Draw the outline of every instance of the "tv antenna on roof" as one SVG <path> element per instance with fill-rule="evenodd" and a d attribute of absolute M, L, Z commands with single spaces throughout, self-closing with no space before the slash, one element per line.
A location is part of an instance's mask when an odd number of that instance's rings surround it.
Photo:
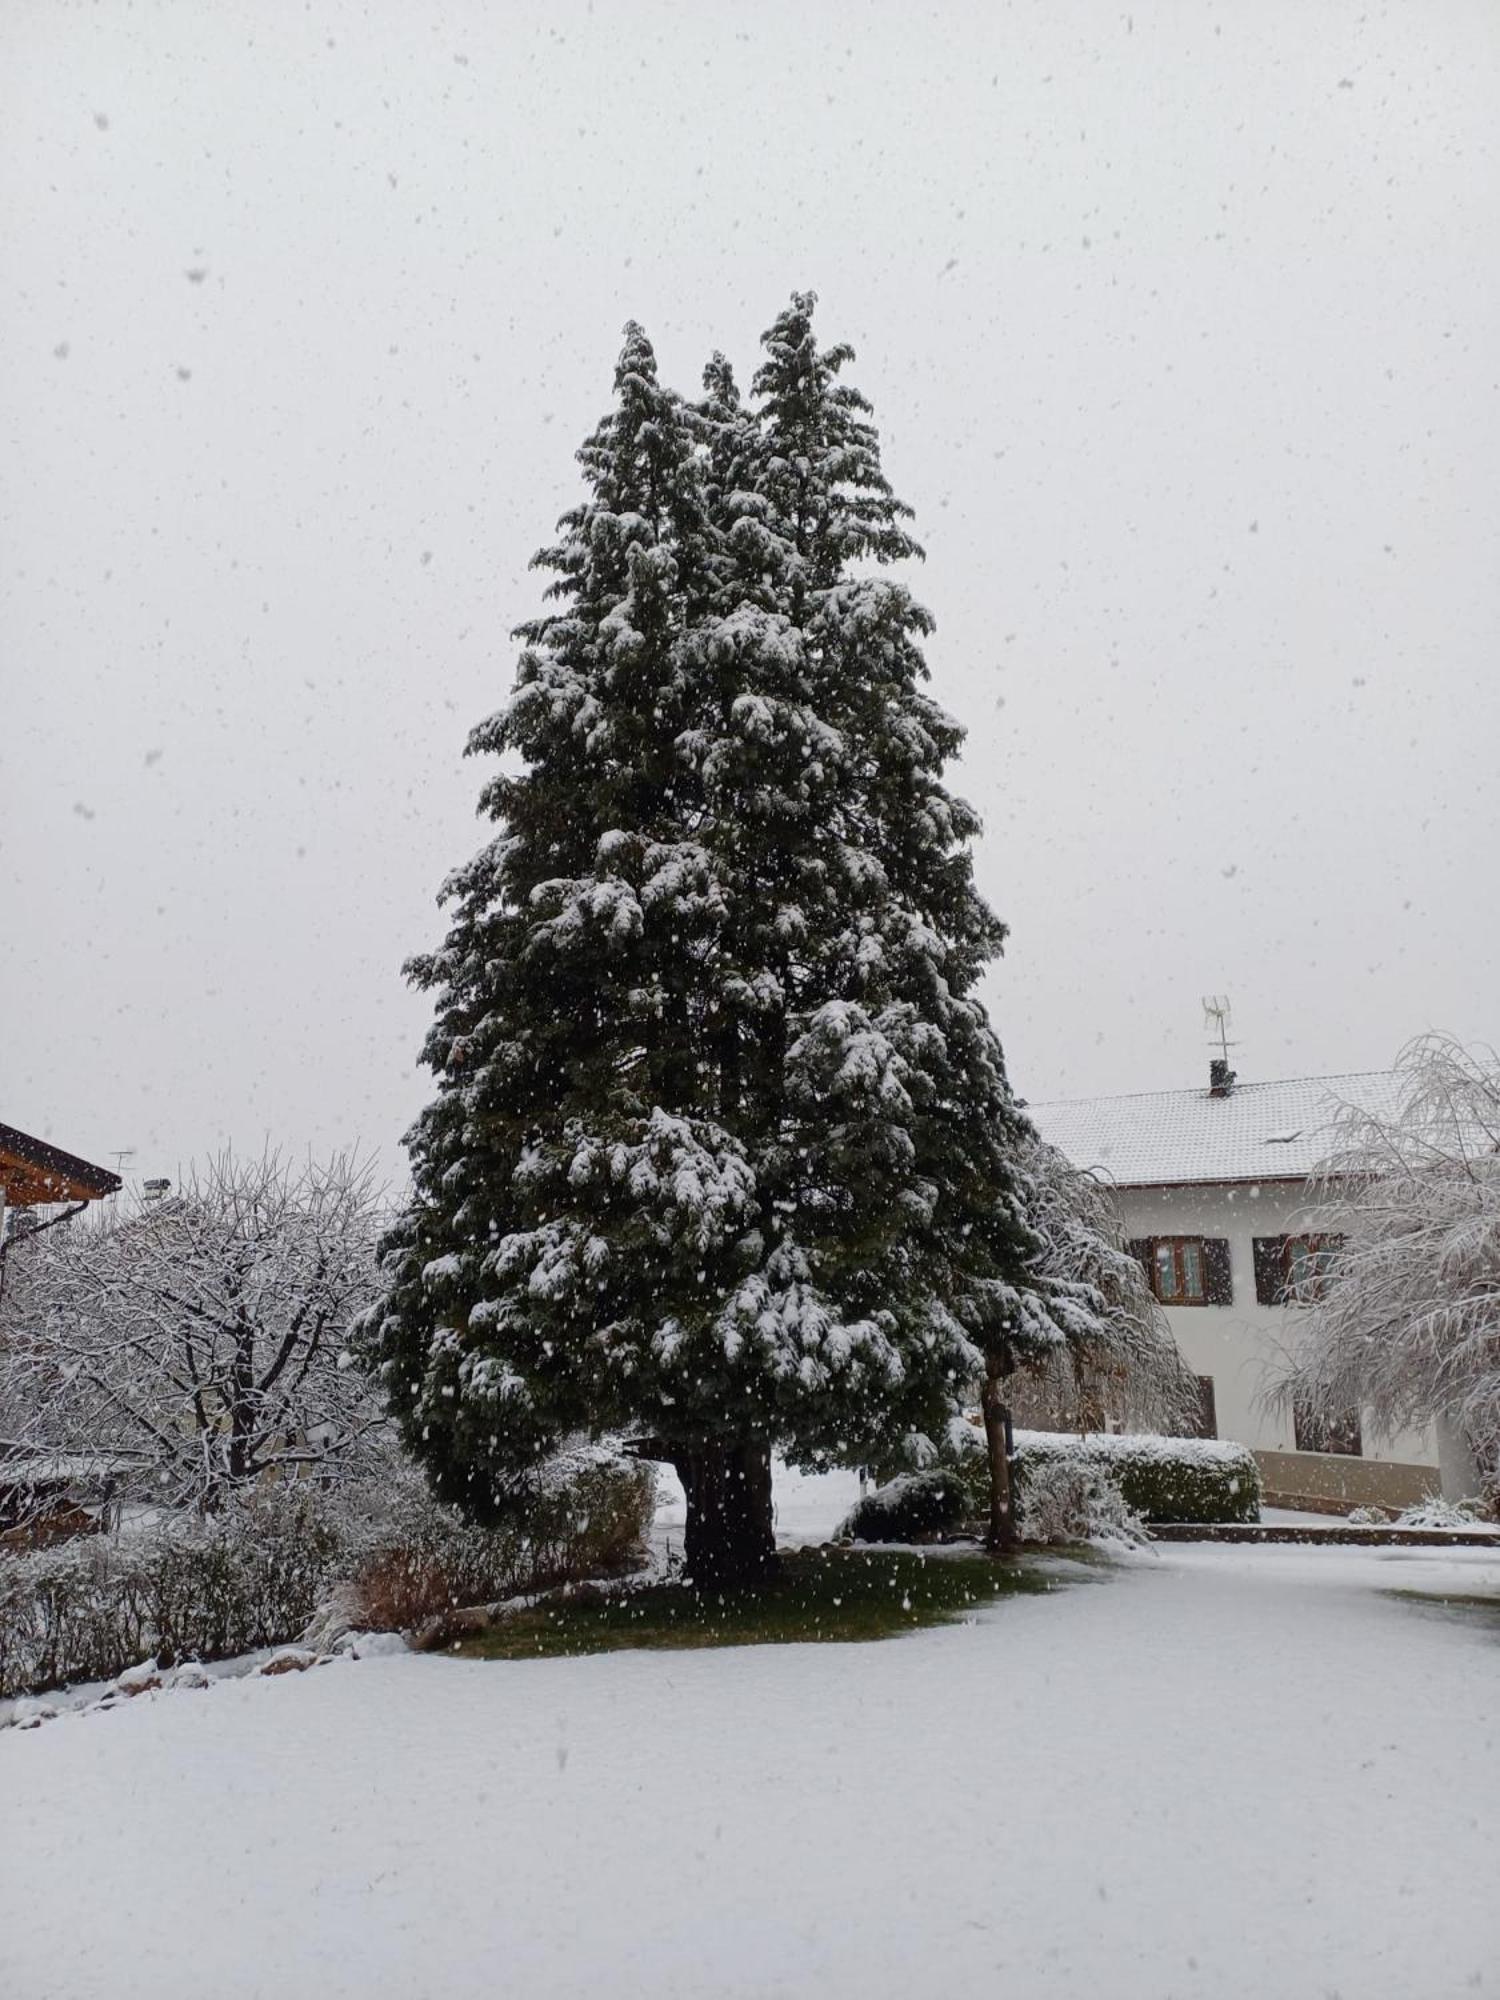
<path fill-rule="evenodd" d="M 1230 1042 L 1227 1032 L 1231 1015 L 1230 1002 L 1228 996 L 1205 996 L 1202 1000 L 1205 1025 L 1216 1032 L 1220 1051 L 1227 1066 L 1229 1049 L 1239 1044 Z"/>

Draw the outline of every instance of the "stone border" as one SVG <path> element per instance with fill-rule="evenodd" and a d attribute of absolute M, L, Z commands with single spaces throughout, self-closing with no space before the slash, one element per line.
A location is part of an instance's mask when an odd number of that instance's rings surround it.
<path fill-rule="evenodd" d="M 1351 1525 L 1231 1524 L 1170 1523 L 1153 1525 L 1147 1532 L 1152 1540 L 1172 1542 L 1209 1542 L 1255 1544 L 1335 1545 L 1368 1547 L 1483 1548 L 1500 1558 L 1500 1532 L 1478 1528 L 1471 1530 L 1445 1530 Z"/>

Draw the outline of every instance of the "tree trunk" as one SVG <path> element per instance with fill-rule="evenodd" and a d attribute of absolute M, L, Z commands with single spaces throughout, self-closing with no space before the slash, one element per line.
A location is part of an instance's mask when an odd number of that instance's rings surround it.
<path fill-rule="evenodd" d="M 770 1454 L 768 1445 L 742 1441 L 720 1440 L 673 1447 L 672 1461 L 686 1493 L 685 1563 L 688 1575 L 698 1588 L 752 1586 L 767 1579 L 775 1571 L 776 1559 L 772 1511 Z"/>
<path fill-rule="evenodd" d="M 1001 1376 L 998 1358 L 992 1356 L 988 1361 L 981 1399 L 989 1468 L 990 1503 L 987 1545 L 993 1551 L 1006 1554 L 1015 1553 L 1019 1545 L 1009 1461 L 1006 1448 L 1006 1414 L 1001 1391 Z"/>

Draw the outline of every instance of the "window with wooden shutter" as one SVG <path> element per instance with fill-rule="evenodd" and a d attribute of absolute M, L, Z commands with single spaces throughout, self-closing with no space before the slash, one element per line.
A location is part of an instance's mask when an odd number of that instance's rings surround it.
<path fill-rule="evenodd" d="M 1188 1236 L 1131 1239 L 1126 1248 L 1143 1263 L 1154 1297 L 1163 1305 L 1184 1306 L 1231 1304 L 1233 1294 L 1228 1240 Z"/>
<path fill-rule="evenodd" d="M 1211 1305 L 1227 1305 L 1233 1303 L 1233 1290 L 1229 1241 L 1225 1239 L 1203 1239 L 1202 1246 L 1205 1302 Z"/>
<path fill-rule="evenodd" d="M 1164 1305 L 1181 1306 L 1228 1302 L 1227 1289 L 1222 1300 L 1213 1298 L 1210 1287 L 1215 1284 L 1227 1288 L 1228 1244 L 1195 1237 L 1161 1237 L 1149 1239 L 1148 1274 L 1154 1296 Z M 1222 1251 L 1222 1271 L 1218 1261 Z"/>
<path fill-rule="evenodd" d="M 1356 1456 L 1362 1456 L 1362 1439 L 1360 1419 L 1357 1411 L 1330 1417 L 1299 1399 L 1294 1405 L 1294 1435 L 1296 1450 L 1317 1453 Z"/>
<path fill-rule="evenodd" d="M 1287 1303 L 1310 1303 L 1324 1296 L 1330 1263 L 1342 1246 L 1342 1236 L 1315 1234 L 1285 1239 L 1284 1272 L 1284 1297 Z"/>
<path fill-rule="evenodd" d="M 1252 1242 L 1256 1297 L 1260 1305 L 1279 1306 L 1285 1303 L 1284 1292 L 1287 1237 L 1282 1236 L 1255 1237 Z"/>
<path fill-rule="evenodd" d="M 1342 1237 L 1331 1235 L 1308 1235 L 1253 1238 L 1253 1248 L 1257 1299 L 1260 1304 L 1280 1306 L 1310 1302 L 1322 1296 L 1328 1264 L 1342 1246 Z"/>

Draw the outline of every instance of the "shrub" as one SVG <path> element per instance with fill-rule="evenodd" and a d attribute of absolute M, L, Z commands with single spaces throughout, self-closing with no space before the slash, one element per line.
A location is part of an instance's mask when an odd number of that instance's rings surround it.
<path fill-rule="evenodd" d="M 1023 1539 L 1030 1543 L 1065 1544 L 1082 1542 L 1140 1544 L 1148 1539 L 1143 1519 L 1129 1507 L 1111 1473 L 1101 1465 L 1059 1455 L 1033 1465 L 1019 1493 L 1018 1524 Z"/>
<path fill-rule="evenodd" d="M 1126 1507 L 1147 1524 L 1170 1522 L 1227 1523 L 1258 1521 L 1261 1486 L 1258 1466 L 1248 1447 L 1223 1441 L 1141 1435 L 1092 1434 L 1083 1436 L 1037 1432 L 1017 1432 L 1015 1465 L 1019 1503 L 1024 1513 L 1027 1483 L 1043 1466 L 1065 1461 L 1102 1475 L 1116 1486 Z"/>
<path fill-rule="evenodd" d="M 140 1660 L 221 1659 L 298 1638 L 317 1614 L 324 1638 L 352 1625 L 403 1630 L 457 1604 L 493 1601 L 550 1583 L 621 1567 L 637 1555 L 651 1520 L 655 1479 L 649 1467 L 602 1446 L 569 1449 L 545 1468 L 528 1500 L 524 1526 L 475 1528 L 435 1501 L 404 1464 L 377 1490 L 282 1487 L 231 1504 L 212 1517 L 188 1516 L 124 1537 L 92 1536 L 34 1553 L 0 1555 L 0 1697 L 113 1676 Z"/>
<path fill-rule="evenodd" d="M 837 1530 L 838 1536 L 865 1542 L 907 1542 L 957 1528 L 971 1509 L 964 1481 L 953 1468 L 941 1467 L 932 1470 L 901 1475 L 861 1499 Z"/>
<path fill-rule="evenodd" d="M 1480 1504 L 1473 1500 L 1451 1502 L 1436 1495 L 1430 1495 L 1420 1502 L 1406 1507 L 1396 1519 L 1396 1525 L 1407 1528 L 1450 1531 L 1467 1530 L 1484 1525 Z"/>
<path fill-rule="evenodd" d="M 253 1506 L 232 1508 L 207 1520 L 190 1517 L 126 1538 L 91 1536 L 35 1553 L 0 1557 L 0 1695 L 113 1676 L 140 1659 L 223 1658 L 292 1637 L 306 1624 L 336 1572 L 339 1536 L 310 1497 L 281 1495 Z"/>
<path fill-rule="evenodd" d="M 394 1493 L 383 1495 L 383 1515 L 360 1541 L 341 1608 L 347 1624 L 374 1630 L 406 1630 L 455 1607 L 487 1603 L 559 1582 L 633 1567 L 641 1556 L 654 1509 L 655 1481 L 651 1467 L 604 1446 L 569 1447 L 547 1463 L 515 1522 L 490 1528 L 471 1525 L 437 1501 L 413 1470 L 406 1470 Z"/>

